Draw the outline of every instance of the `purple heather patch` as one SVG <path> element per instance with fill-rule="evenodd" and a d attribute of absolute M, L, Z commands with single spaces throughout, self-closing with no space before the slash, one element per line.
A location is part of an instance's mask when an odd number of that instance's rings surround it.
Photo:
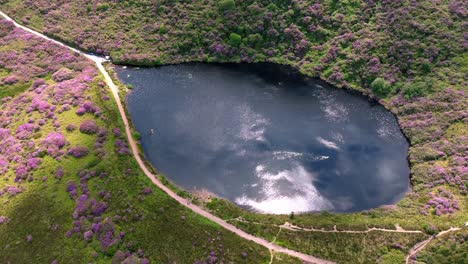
<path fill-rule="evenodd" d="M 4 224 L 8 222 L 9 220 L 10 219 L 5 216 L 0 216 L 0 224 Z"/>
<path fill-rule="evenodd" d="M 83 146 L 76 146 L 69 149 L 68 154 L 76 158 L 80 158 L 88 155 L 89 151 L 89 149 L 87 147 Z"/>
<path fill-rule="evenodd" d="M 94 134 L 97 132 L 98 128 L 98 127 L 95 121 L 93 120 L 86 120 L 82 122 L 80 126 L 80 132 L 87 134 Z"/>

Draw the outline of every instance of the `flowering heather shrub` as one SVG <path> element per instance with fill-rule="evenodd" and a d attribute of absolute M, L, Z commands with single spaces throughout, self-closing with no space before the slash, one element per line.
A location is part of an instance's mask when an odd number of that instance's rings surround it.
<path fill-rule="evenodd" d="M 427 215 L 429 210 L 432 210 L 435 215 L 452 214 L 456 211 L 460 209 L 457 201 L 456 201 L 451 193 L 441 188 L 438 188 L 436 194 L 430 193 L 428 195 L 429 199 L 424 206 L 421 213 Z"/>
<path fill-rule="evenodd" d="M 107 203 L 105 202 L 98 202 L 94 200 L 93 199 L 90 203 L 91 210 L 91 214 L 95 216 L 99 216 L 104 213 L 104 212 L 107 208 Z"/>
<path fill-rule="evenodd" d="M 44 150 L 51 156 L 55 158 L 56 158 L 62 154 L 63 154 L 61 150 L 64 146 L 68 144 L 68 143 L 65 138 L 61 133 L 57 132 L 51 132 L 48 134 L 42 140 L 41 139 L 39 144 L 43 150 Z"/>
<path fill-rule="evenodd" d="M 41 163 L 41 159 L 37 158 L 30 158 L 28 159 L 27 160 L 27 166 L 31 169 L 36 169 L 39 165 Z"/>
<path fill-rule="evenodd" d="M 78 219 L 81 216 L 85 216 L 88 210 L 89 206 L 88 195 L 84 194 L 82 194 L 82 195 L 78 197 L 76 206 L 74 211 L 73 216 L 74 219 Z"/>
<path fill-rule="evenodd" d="M 5 77 L 1 79 L 1 83 L 5 85 L 11 85 L 17 83 L 19 80 L 19 78 L 14 75 L 10 75 L 10 76 Z"/>
<path fill-rule="evenodd" d="M 128 148 L 127 143 L 125 141 L 118 139 L 114 143 L 116 150 L 117 153 L 122 155 L 129 154 L 131 153 L 129 149 Z"/>
<path fill-rule="evenodd" d="M 51 107 L 47 101 L 41 99 L 36 97 L 36 98 L 33 99 L 31 104 L 29 108 L 28 107 L 28 112 L 33 111 L 31 110 L 36 110 L 42 113 L 47 112 Z"/>
<path fill-rule="evenodd" d="M 30 138 L 32 136 L 33 132 L 37 131 L 38 129 L 35 125 L 28 123 L 27 123 L 19 126 L 16 131 L 16 136 L 18 139 L 22 139 L 22 140 Z"/>
<path fill-rule="evenodd" d="M 69 149 L 68 154 L 76 158 L 80 158 L 88 155 L 89 151 L 89 149 L 87 147 L 83 146 L 76 146 Z"/>
<path fill-rule="evenodd" d="M 15 186 L 6 186 L 5 185 L 4 190 L 6 189 L 6 192 L 11 196 L 16 196 L 17 194 L 22 192 L 23 191 Z"/>
<path fill-rule="evenodd" d="M 107 134 L 107 130 L 103 127 L 99 127 L 97 133 L 97 137 L 98 139 L 96 140 L 102 141 L 101 143 L 106 140 Z"/>
<path fill-rule="evenodd" d="M 74 182 L 73 181 L 69 181 L 67 184 L 66 190 L 69 194 L 72 199 L 76 197 L 77 193 L 77 188 Z"/>
<path fill-rule="evenodd" d="M 86 231 L 84 234 L 84 240 L 88 241 L 92 239 L 93 235 L 93 232 L 91 231 Z"/>
<path fill-rule="evenodd" d="M 86 113 L 86 109 L 83 107 L 79 107 L 76 111 L 75 113 L 80 116 L 84 115 Z"/>
<path fill-rule="evenodd" d="M 94 134 L 97 132 L 98 128 L 96 122 L 93 120 L 86 120 L 82 122 L 80 126 L 80 132 L 87 134 Z"/>
<path fill-rule="evenodd" d="M 55 177 L 58 179 L 61 179 L 63 177 L 64 173 L 63 167 L 61 166 L 59 166 L 56 171 L 55 173 Z"/>
<path fill-rule="evenodd" d="M 66 127 L 66 130 L 69 132 L 71 132 L 75 130 L 76 128 L 76 126 L 72 124 L 68 124 Z"/>
<path fill-rule="evenodd" d="M 49 147 L 51 146 L 59 148 L 59 149 L 63 147 L 67 144 L 67 142 L 65 138 L 61 133 L 57 132 L 50 132 L 41 142 L 44 146 Z"/>
<path fill-rule="evenodd" d="M 32 84 L 31 87 L 31 89 L 36 91 L 35 89 L 42 86 L 47 86 L 47 84 L 45 80 L 43 79 L 35 79 Z M 42 90 L 37 90 L 38 94 L 39 93 L 43 90 L 41 89 Z"/>
<path fill-rule="evenodd" d="M 10 220 L 5 216 L 0 216 L 0 224 L 4 224 L 8 222 Z"/>
<path fill-rule="evenodd" d="M 119 243 L 120 241 L 118 237 L 115 237 L 115 231 L 114 224 L 110 219 L 106 218 L 101 223 L 101 228 L 100 228 L 98 233 L 97 234 L 98 240 L 100 241 L 101 247 L 101 251 L 105 251 L 106 249 L 114 244 Z"/>
<path fill-rule="evenodd" d="M 15 176 L 16 176 L 14 181 L 17 182 L 21 180 L 25 180 L 27 177 L 29 172 L 29 168 L 27 166 L 23 165 L 20 165 L 15 168 Z"/>
<path fill-rule="evenodd" d="M 147 195 L 151 194 L 153 191 L 154 190 L 150 187 L 148 187 L 144 188 L 141 192 L 142 194 Z"/>
<path fill-rule="evenodd" d="M 120 137 L 121 136 L 121 132 L 120 129 L 116 128 L 113 128 L 112 131 L 115 137 Z"/>
<path fill-rule="evenodd" d="M 8 167 L 9 164 L 8 161 L 4 160 L 5 159 L 0 159 L 0 174 L 2 174 L 6 173 L 6 170 L 7 172 L 9 168 Z"/>
<path fill-rule="evenodd" d="M 94 108 L 93 107 L 93 103 L 89 101 L 86 101 L 82 103 L 81 107 L 85 109 L 86 112 L 93 112 Z"/>
<path fill-rule="evenodd" d="M 73 77 L 73 72 L 70 70 L 65 68 L 57 71 L 52 75 L 52 79 L 57 82 L 60 82 L 74 78 Z"/>

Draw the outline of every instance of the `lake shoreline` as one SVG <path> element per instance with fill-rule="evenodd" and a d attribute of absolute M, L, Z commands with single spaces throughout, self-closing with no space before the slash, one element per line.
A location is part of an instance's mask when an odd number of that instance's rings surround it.
<path fill-rule="evenodd" d="M 359 93 L 348 93 L 348 91 L 340 91 L 331 85 L 316 78 L 310 78 L 304 75 L 288 66 L 267 63 L 253 64 L 215 64 L 191 63 L 189 64 L 181 65 L 181 67 L 210 67 L 215 68 L 219 67 L 224 70 L 239 73 L 253 71 L 256 72 L 256 69 L 262 69 L 258 76 L 262 76 L 262 74 L 266 74 L 269 76 L 276 76 L 270 80 L 264 76 L 258 78 L 263 78 L 268 79 L 268 82 L 275 83 L 282 78 L 299 83 L 302 85 L 311 81 L 315 83 L 318 81 L 323 89 L 333 91 L 340 94 L 346 94 L 347 96 L 351 96 L 357 100 L 365 100 Z M 122 66 L 116 66 L 114 71 L 124 71 L 128 72 L 128 76 L 133 75 L 132 76 L 139 72 L 143 72 L 151 69 L 145 68 Z M 125 97 L 125 102 L 127 106 L 129 95 L 133 96 L 136 89 L 129 89 Z M 370 107 L 380 107 L 378 103 L 379 102 L 366 100 Z M 180 189 L 189 191 L 193 188 L 179 187 Z M 402 196 L 398 195 L 399 199 L 389 204 L 395 204 Z M 163 66 L 154 69 L 168 69 Z M 405 192 L 406 193 L 410 191 L 409 184 Z M 405 159 L 407 163 L 407 152 L 405 152 Z M 245 209 L 249 208 L 249 207 L 237 205 Z M 397 122 L 393 114 L 390 116 Z M 356 212 L 361 210 L 353 210 L 349 212 Z M 139 132 L 146 133 L 146 129 Z M 172 68 L 179 66 L 166 66 Z M 145 150 L 145 158 L 148 160 Z M 268 69 L 262 70 L 267 67 L 271 67 Z M 400 133 L 401 129 L 397 124 Z M 280 83 L 278 87 L 282 87 Z M 331 212 L 335 210 L 327 210 Z M 246 66 L 249 70 L 246 71 Z M 122 74 L 120 77 L 124 78 Z M 132 85 L 136 88 L 138 86 Z M 311 91 L 312 91 L 308 88 L 306 89 Z M 389 203 L 385 203 L 387 206 Z M 406 137 L 404 137 L 406 142 Z"/>

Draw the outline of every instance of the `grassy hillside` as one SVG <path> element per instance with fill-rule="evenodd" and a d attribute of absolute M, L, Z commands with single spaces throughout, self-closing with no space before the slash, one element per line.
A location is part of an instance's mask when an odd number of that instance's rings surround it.
<path fill-rule="evenodd" d="M 112 56 L 115 62 L 142 64 L 175 63 L 191 61 L 274 61 L 293 65 L 310 75 L 320 76 L 334 83 L 364 89 L 369 87 L 376 78 L 382 78 L 389 84 L 387 88 L 379 87 L 376 91 L 382 95 L 394 93 L 403 88 L 409 96 L 443 88 L 448 84 L 461 85 L 464 77 L 459 68 L 463 62 L 466 40 L 466 25 L 463 21 L 467 14 L 463 1 L 411 1 L 407 0 L 391 1 L 328 0 L 318 1 L 237 1 L 233 0 L 175 1 L 84 1 L 32 1 L 2 0 L 2 9 L 29 26 L 87 50 Z M 434 79 L 431 89 L 412 87 L 407 85 L 423 82 L 431 83 L 426 78 Z"/>
<path fill-rule="evenodd" d="M 421 262 L 430 264 L 435 263 L 466 263 L 468 258 L 468 245 L 467 240 L 468 234 L 468 230 L 464 229 L 455 233 L 447 235 L 443 237 L 434 239 L 429 245 L 414 258 Z"/>
<path fill-rule="evenodd" d="M 266 263 L 270 257 L 268 250 L 238 237 L 184 208 L 161 191 L 153 186 L 140 170 L 127 147 L 119 114 L 107 88 L 93 63 L 79 55 L 13 27 L 10 22 L 0 19 L 0 71 L 4 75 L 0 89 L 9 93 L 2 93 L 0 117 L 0 168 L 2 176 L 0 182 L 0 263 L 74 263 L 184 263 L 205 262 Z"/>
<path fill-rule="evenodd" d="M 291 65 L 307 75 L 321 78 L 337 86 L 357 90 L 377 99 L 396 115 L 403 131 L 411 143 L 409 157 L 412 189 L 403 200 L 394 206 L 353 214 L 306 214 L 293 217 L 262 215 L 246 212 L 222 200 L 214 199 L 205 205 L 215 213 L 226 219 L 242 217 L 251 223 L 238 224 L 242 229 L 273 240 L 279 231 L 271 224 L 280 225 L 287 221 L 299 226 L 331 229 L 336 225 L 338 229 L 364 230 L 371 226 L 393 228 L 398 222 L 403 228 L 422 230 L 428 234 L 453 226 L 462 226 L 467 219 L 468 151 L 467 75 L 468 71 L 466 5 L 464 0 L 407 0 L 363 1 L 353 0 L 293 1 L 213 0 L 191 1 L 164 0 L 160 1 L 133 0 L 127 1 L 38 1 L 0 0 L 1 9 L 25 25 L 88 51 L 111 56 L 115 63 L 139 65 L 153 65 L 194 61 L 217 62 L 251 62 L 266 61 Z M 412 235 L 387 235 L 354 237 L 338 234 L 333 239 L 341 243 L 322 243 L 330 237 L 300 232 L 288 235 L 282 234 L 275 242 L 295 249 L 342 261 L 345 255 L 350 262 L 402 261 L 410 246 L 423 238 Z M 4 87 L 0 92 L 6 96 L 14 96 L 34 85 L 29 77 L 4 70 L 0 72 Z M 2 48 L 1 62 L 7 62 L 10 48 Z M 67 122 L 79 125 L 81 119 Z M 18 43 L 14 48 L 21 48 L 22 43 Z M 395 242 L 404 246 L 394 247 Z"/>

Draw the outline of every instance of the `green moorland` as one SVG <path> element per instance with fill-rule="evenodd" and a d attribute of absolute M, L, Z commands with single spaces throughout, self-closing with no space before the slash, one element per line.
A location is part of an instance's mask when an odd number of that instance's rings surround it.
<path fill-rule="evenodd" d="M 432 242 L 424 250 L 420 252 L 417 256 L 418 261 L 425 263 L 431 264 L 440 263 L 467 263 L 468 255 L 468 245 L 466 242 L 466 237 L 468 236 L 468 232 L 465 228 L 464 230 L 449 234 L 441 238 L 437 238 Z"/>
<path fill-rule="evenodd" d="M 284 216 L 266 215 L 245 211 L 224 200 L 215 198 L 203 204 L 214 213 L 247 231 L 293 249 L 340 262 L 376 262 L 401 263 L 410 247 L 431 235 L 452 226 L 462 227 L 468 219 L 467 208 L 468 162 L 466 158 L 468 129 L 467 120 L 467 85 L 468 61 L 466 38 L 468 12 L 465 1 L 461 0 L 402 0 L 368 1 L 350 0 L 258 1 L 222 0 L 182 1 L 172 0 L 152 1 L 140 0 L 118 1 L 37 1 L 0 0 L 1 9 L 23 24 L 84 50 L 111 56 L 114 63 L 147 66 L 195 61 L 212 62 L 256 62 L 265 61 L 290 65 L 306 75 L 321 78 L 339 87 L 356 90 L 376 99 L 396 115 L 401 127 L 411 144 L 408 158 L 411 168 L 411 190 L 398 204 L 363 212 L 348 214 L 335 214 L 327 213 Z M 463 242 L 467 239 L 464 231 L 453 240 L 449 234 L 431 242 L 428 248 L 416 256 L 418 261 L 430 263 L 431 259 L 437 259 L 434 263 L 455 263 L 451 259 L 442 257 L 452 253 L 463 262 Z M 396 224 L 407 230 L 422 230 L 426 235 L 374 231 L 362 234 L 324 233 L 309 231 L 279 231 L 279 226 L 287 222 L 306 228 L 318 228 L 344 230 L 366 230 L 370 227 L 394 229 Z M 25 78 L 16 88 L 8 86 L 4 93 L 8 95 L 27 89 Z M 2 78 L 8 77 L 8 72 L 0 71 Z"/>
<path fill-rule="evenodd" d="M 4 93 L 1 98 L 0 133 L 0 263 L 188 263 L 203 262 L 267 263 L 271 257 L 267 249 L 242 239 L 186 209 L 153 185 L 142 173 L 126 145 L 122 122 L 115 103 L 110 96 L 110 91 L 92 62 L 59 46 L 50 43 L 14 27 L 11 23 L 0 19 L 0 69 L 9 77 L 3 79 L 0 88 Z"/>

